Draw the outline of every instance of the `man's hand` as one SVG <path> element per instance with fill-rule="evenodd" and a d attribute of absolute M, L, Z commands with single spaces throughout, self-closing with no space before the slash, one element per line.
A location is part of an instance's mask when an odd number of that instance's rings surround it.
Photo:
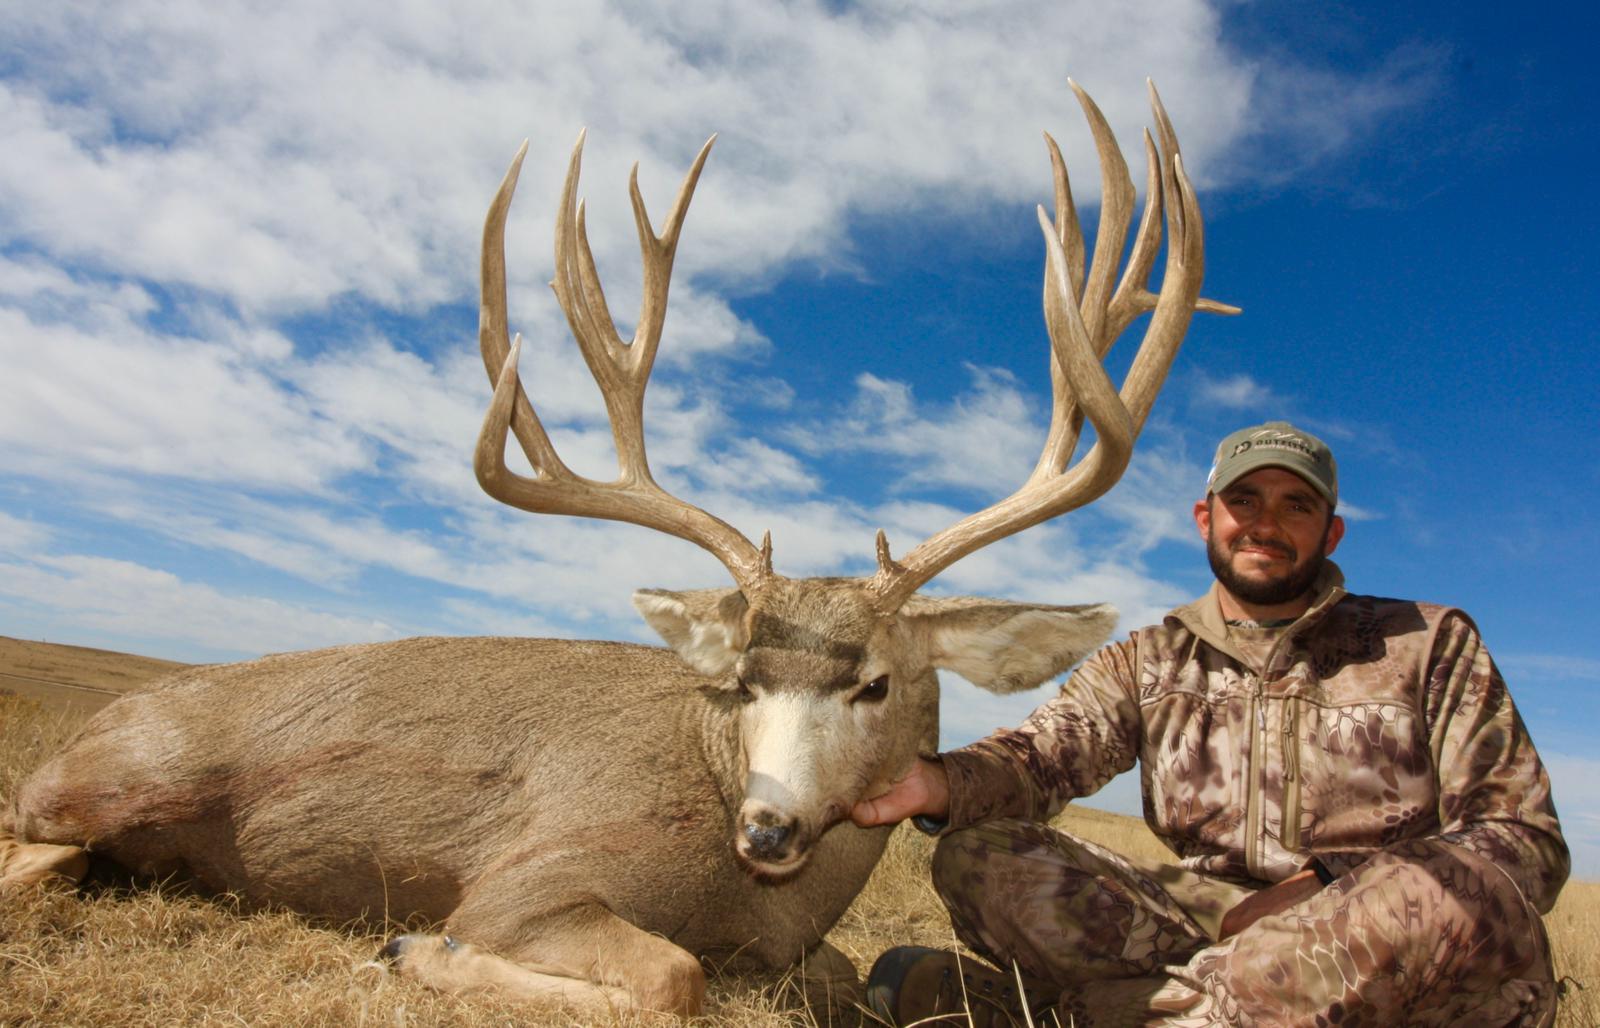
<path fill-rule="evenodd" d="M 887 790 L 876 796 L 862 800 L 853 807 L 850 816 L 855 825 L 866 827 L 895 823 L 912 816 L 923 815 L 942 820 L 948 816 L 949 806 L 948 778 L 942 764 L 919 757 L 904 776 L 893 782 Z"/>

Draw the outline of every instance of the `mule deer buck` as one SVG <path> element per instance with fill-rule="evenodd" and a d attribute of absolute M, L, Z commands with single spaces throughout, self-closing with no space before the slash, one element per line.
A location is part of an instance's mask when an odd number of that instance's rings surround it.
<path fill-rule="evenodd" d="M 246 899 L 344 919 L 425 919 L 447 930 L 399 935 L 384 950 L 404 972 L 445 991 L 498 989 L 533 1002 L 566 1003 L 592 1016 L 631 1007 L 694 1014 L 704 1001 L 703 955 L 746 967 L 802 966 L 805 977 L 849 994 L 860 986 L 852 963 L 823 939 L 879 860 L 888 831 L 852 826 L 847 812 L 937 745 L 938 667 L 999 693 L 1033 687 L 1065 670 L 1108 636 L 1116 614 L 1107 606 L 1054 606 L 916 593 L 940 571 L 976 549 L 1096 499 L 1118 480 L 1195 310 L 1234 311 L 1200 298 L 1203 222 L 1167 117 L 1151 88 L 1159 149 L 1147 133 L 1148 201 L 1119 281 L 1135 194 L 1112 132 L 1093 102 L 1074 84 L 1098 148 L 1105 198 L 1089 268 L 1061 154 L 1050 137 L 1057 216 L 1038 211 L 1047 246 L 1044 292 L 1054 407 L 1046 445 L 1030 478 L 1012 495 L 894 558 L 881 531 L 871 577 L 790 580 L 773 572 L 770 539 L 757 546 L 726 522 L 660 489 L 646 465 L 642 399 L 661 333 L 676 242 L 711 141 L 698 154 L 658 237 L 634 181 L 630 184 L 644 261 L 642 312 L 631 344 L 617 336 L 587 241 L 583 206 L 575 201 L 583 138 L 571 154 L 556 230 L 554 288 L 610 413 L 621 473 L 612 483 L 581 478 L 562 462 L 521 388 L 507 322 L 503 231 L 526 143 L 497 191 L 483 230 L 480 344 L 495 389 L 473 462 L 482 487 L 496 499 L 531 512 L 628 521 L 692 541 L 719 557 L 736 583 L 729 589 L 636 592 L 635 605 L 672 649 L 602 642 L 499 638 L 427 638 L 274 656 L 238 665 L 189 669 L 109 707 L 18 789 L 0 874 L 13 886 L 56 872 L 81 875 L 87 851 L 148 875 L 183 874 Z M 1152 317 L 1120 394 L 1101 365 L 1110 344 L 1142 313 Z M 503 456 L 514 435 L 535 473 L 512 473 Z M 1163 237 L 1170 239 L 1159 295 L 1146 285 Z M 1093 448 L 1072 464 L 1085 417 L 1095 430 Z"/>

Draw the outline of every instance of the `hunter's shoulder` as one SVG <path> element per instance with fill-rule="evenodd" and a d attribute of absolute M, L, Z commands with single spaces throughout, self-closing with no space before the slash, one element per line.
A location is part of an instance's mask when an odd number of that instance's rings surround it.
<path fill-rule="evenodd" d="M 1476 631 L 1470 616 L 1459 608 L 1450 605 L 1427 601 L 1347 593 L 1329 608 L 1322 626 L 1330 630 L 1360 626 L 1378 625 L 1398 631 L 1414 630 L 1430 631 L 1446 624 Z"/>

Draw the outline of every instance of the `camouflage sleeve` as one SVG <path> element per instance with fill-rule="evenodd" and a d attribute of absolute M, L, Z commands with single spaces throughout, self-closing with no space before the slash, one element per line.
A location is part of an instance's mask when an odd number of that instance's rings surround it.
<path fill-rule="evenodd" d="M 950 783 L 949 828 L 958 828 L 993 818 L 1012 817 L 1045 820 L 1057 813 L 1069 800 L 1094 793 L 1113 777 L 1133 767 L 1138 756 L 1140 724 L 1134 663 L 1136 646 L 1132 640 L 1107 646 L 1092 656 L 1070 676 L 1055 698 L 1042 704 L 1016 729 L 1004 729 L 966 747 L 941 755 Z"/>
<path fill-rule="evenodd" d="M 1569 855 L 1553 805 L 1548 775 L 1514 706 L 1506 686 L 1471 620 L 1454 610 L 1446 614 L 1437 632 L 1427 668 L 1426 707 L 1432 752 L 1439 779 L 1441 838 L 1481 855 L 1507 871 L 1535 908 L 1548 913 L 1569 873 Z"/>

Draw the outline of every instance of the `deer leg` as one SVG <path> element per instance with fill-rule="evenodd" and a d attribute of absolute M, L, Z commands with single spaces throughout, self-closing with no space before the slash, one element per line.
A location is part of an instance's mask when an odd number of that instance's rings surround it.
<path fill-rule="evenodd" d="M 382 955 L 396 962 L 403 972 L 438 990 L 451 993 L 491 989 L 535 1003 L 572 1007 L 591 1017 L 633 1009 L 660 1011 L 689 1017 L 700 1012 L 704 1000 L 705 975 L 696 957 L 662 937 L 645 932 L 600 905 L 591 903 L 546 917 L 519 921 L 510 933 L 503 924 L 485 924 L 478 933 L 472 917 L 452 918 L 452 928 L 464 939 L 480 939 L 476 944 L 445 935 L 404 935 L 390 941 Z"/>
<path fill-rule="evenodd" d="M 632 1006 L 631 996 L 625 990 L 535 969 L 505 958 L 470 943 L 459 942 L 449 935 L 412 933 L 392 938 L 382 949 L 379 956 L 397 966 L 406 975 L 440 992 L 458 994 L 482 991 L 493 992 L 538 1006 L 567 1009 L 585 1020 L 611 1019 L 618 1011 Z"/>
<path fill-rule="evenodd" d="M 11 811 L 0 811 L 0 891 L 24 888 L 47 882 L 75 884 L 82 880 L 88 870 L 88 854 L 84 848 L 73 845 L 60 845 L 24 842 L 16 837 L 15 816 Z"/>
<path fill-rule="evenodd" d="M 74 885 L 81 881 L 87 872 L 89 860 L 87 851 L 79 846 L 27 843 L 0 834 L 0 891 L 19 889 L 47 883 Z"/>

